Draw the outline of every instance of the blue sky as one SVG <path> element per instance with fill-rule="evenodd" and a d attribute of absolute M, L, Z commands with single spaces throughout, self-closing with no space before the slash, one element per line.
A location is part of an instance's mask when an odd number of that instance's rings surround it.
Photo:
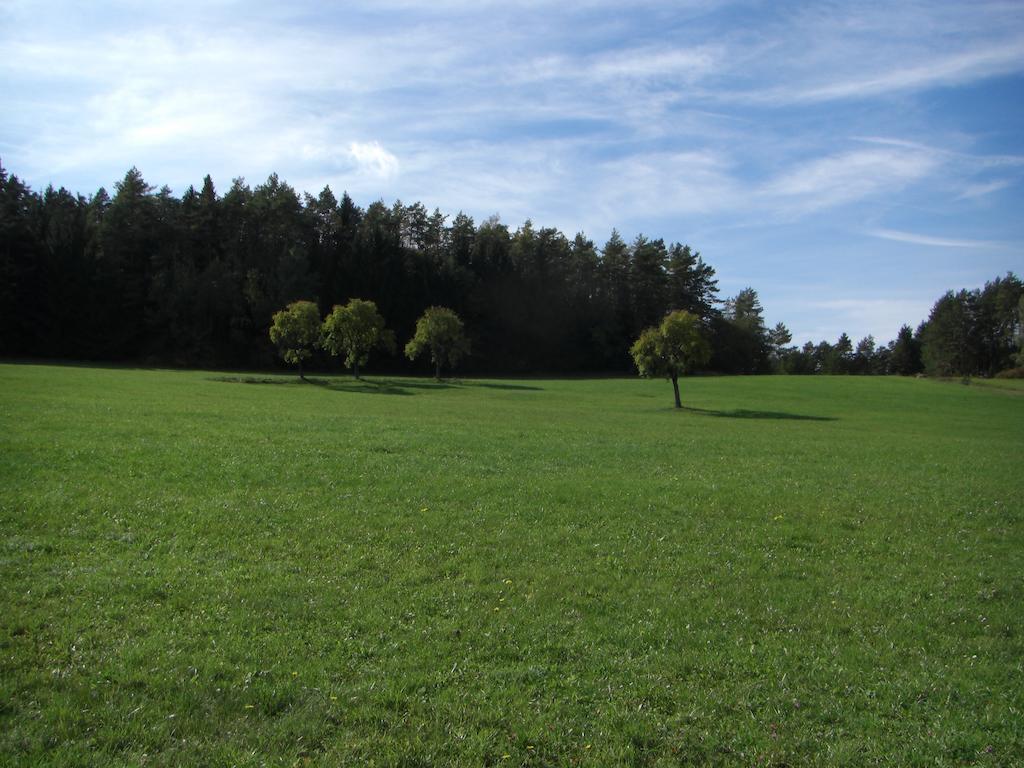
<path fill-rule="evenodd" d="M 399 199 L 484 218 L 497 212 L 513 229 L 527 219 L 604 242 L 614 226 L 629 240 L 639 233 L 691 244 L 717 269 L 724 298 L 749 285 L 759 291 L 769 323 L 786 321 L 797 342 L 870 334 L 885 342 L 906 322 L 916 326 L 945 289 L 976 286 L 1009 270 L 1024 273 L 1024 2 L 1014 1 L 784 2 L 685 0 L 624 4 L 593 0 L 582 3 L 382 0 L 370 3 L 146 2 L 37 3 L 0 0 L 0 160 L 37 190 L 51 183 L 87 194 L 112 185 L 134 164 L 149 182 L 181 191 L 210 173 L 221 192 L 239 175 L 255 186 L 275 171 L 300 191 L 347 190 L 359 204 Z"/>

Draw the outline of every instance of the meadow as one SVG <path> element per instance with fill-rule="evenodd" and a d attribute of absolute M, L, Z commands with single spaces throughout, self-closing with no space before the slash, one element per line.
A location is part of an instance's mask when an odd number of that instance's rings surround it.
<path fill-rule="evenodd" d="M 661 380 L 431 380 L 269 375 L 3 364 L 0 368 L 0 765 L 530 765 L 1020 765 L 1024 742 L 1024 391 L 890 377 L 700 377 L 681 380 L 684 411 L 672 409 L 671 385 Z"/>

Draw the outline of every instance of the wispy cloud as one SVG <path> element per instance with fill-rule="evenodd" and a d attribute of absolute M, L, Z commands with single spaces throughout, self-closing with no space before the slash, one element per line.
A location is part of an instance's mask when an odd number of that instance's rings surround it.
<path fill-rule="evenodd" d="M 979 0 L 970 4 L 908 0 L 896 4 L 885 0 L 867 0 L 855 3 L 830 2 L 785 4 L 753 39 L 772 42 L 750 65 L 757 74 L 750 78 L 750 88 L 734 87 L 720 94 L 723 99 L 779 107 L 849 100 L 861 100 L 893 94 L 905 95 L 941 86 L 964 85 L 991 77 L 1024 72 L 1024 12 L 1018 3 Z"/>
<path fill-rule="evenodd" d="M 844 99 L 862 99 L 868 97 L 963 83 L 1024 70 L 1024 40 L 993 48 L 986 47 L 945 55 L 930 55 L 908 66 L 900 66 L 897 61 L 895 68 L 872 71 L 821 83 L 812 82 L 794 85 L 778 86 L 759 91 L 738 93 L 730 98 L 764 104 L 780 105 L 807 102 L 820 102 Z"/>
<path fill-rule="evenodd" d="M 616 80 L 633 83 L 653 80 L 664 81 L 676 87 L 697 82 L 720 69 L 727 54 L 725 46 L 715 45 L 676 47 L 661 45 L 626 49 L 580 56 L 544 56 L 528 61 L 515 69 L 516 79 L 525 82 L 560 80 L 599 85 Z"/>
<path fill-rule="evenodd" d="M 971 249 L 1000 247 L 1000 243 L 984 240 L 961 239 L 940 237 L 888 229 L 874 229 L 867 232 L 870 236 L 886 240 L 910 244 L 949 248 L 967 248 Z"/>
<path fill-rule="evenodd" d="M 1008 179 L 999 179 L 982 183 L 968 184 L 957 198 L 961 200 L 977 198 L 985 196 L 1007 188 L 1014 182 Z"/>
<path fill-rule="evenodd" d="M 801 214 L 854 201 L 881 192 L 894 192 L 909 184 L 925 177 L 939 166 L 940 160 L 934 153 L 908 148 L 902 150 L 888 149 L 854 150 L 803 162 L 766 184 L 761 193 L 764 198 L 777 200 Z"/>

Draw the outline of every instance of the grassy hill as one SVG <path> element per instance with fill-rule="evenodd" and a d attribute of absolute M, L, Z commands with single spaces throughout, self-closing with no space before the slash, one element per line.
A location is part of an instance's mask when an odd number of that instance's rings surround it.
<path fill-rule="evenodd" d="M 667 382 L 634 380 L 431 381 L 267 376 L 6 364 L 0 377 L 0 764 L 477 765 L 873 764 L 1010 765 L 1024 752 L 1024 405 L 1018 392 L 909 379 L 807 377 L 698 378 L 681 381 L 685 411 L 674 411 Z"/>

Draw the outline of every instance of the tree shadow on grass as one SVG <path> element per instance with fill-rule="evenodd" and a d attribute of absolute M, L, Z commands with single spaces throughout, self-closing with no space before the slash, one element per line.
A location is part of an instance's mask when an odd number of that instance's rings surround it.
<path fill-rule="evenodd" d="M 390 380 L 382 380 L 356 379 L 307 379 L 312 384 L 322 387 L 331 391 L 362 394 L 393 395 L 409 396 L 415 394 L 409 389 L 421 389 L 426 388 L 418 383 L 401 382 L 400 384 Z"/>
<path fill-rule="evenodd" d="M 394 395 L 411 395 L 415 393 L 406 390 L 412 385 L 404 385 L 400 386 L 390 381 L 374 381 L 366 379 L 337 380 L 308 377 L 305 379 L 280 377 L 276 378 L 244 377 L 235 378 L 227 377 L 213 379 L 219 382 L 265 385 L 314 386 L 332 391 L 355 393 Z"/>
<path fill-rule="evenodd" d="M 706 409 L 684 406 L 682 410 L 692 412 L 697 414 L 721 418 L 772 420 L 789 420 L 825 422 L 839 420 L 834 417 L 828 417 L 768 411 L 741 409 L 735 409 L 730 411 Z"/>
<path fill-rule="evenodd" d="M 416 394 L 413 390 L 422 390 L 426 391 L 459 388 L 477 388 L 518 391 L 543 391 L 542 387 L 530 385 L 453 379 L 437 381 L 428 381 L 408 379 L 375 379 L 333 378 L 329 379 L 310 377 L 303 380 L 295 376 L 217 376 L 209 380 L 225 383 L 293 386 L 313 385 L 334 391 L 375 394 L 406 395 Z"/>
<path fill-rule="evenodd" d="M 277 377 L 271 378 L 267 377 L 247 376 L 218 376 L 216 377 L 210 377 L 210 381 L 223 383 L 246 384 L 279 385 L 301 385 L 307 383 L 296 377 Z"/>
<path fill-rule="evenodd" d="M 533 386 L 457 380 L 428 381 L 399 379 L 395 380 L 384 379 L 378 380 L 361 379 L 339 380 L 325 380 L 307 379 L 311 383 L 336 391 L 408 395 L 414 394 L 411 390 L 429 391 L 462 388 L 481 388 L 507 390 L 532 390 L 539 391 L 543 388 Z"/>
<path fill-rule="evenodd" d="M 543 387 L 521 384 L 508 384 L 467 380 L 456 380 L 452 382 L 452 386 L 459 386 L 500 390 L 521 391 L 543 391 Z"/>
<path fill-rule="evenodd" d="M 246 376 L 220 376 L 210 380 L 225 383 L 288 386 L 314 386 L 333 391 L 355 393 L 391 395 L 411 395 L 415 394 L 412 390 L 428 390 L 450 388 L 454 385 L 442 382 L 398 381 L 383 379 L 373 380 L 364 378 L 356 379 L 329 379 L 309 377 L 303 380 L 297 377 L 278 376 L 274 377 Z"/>

